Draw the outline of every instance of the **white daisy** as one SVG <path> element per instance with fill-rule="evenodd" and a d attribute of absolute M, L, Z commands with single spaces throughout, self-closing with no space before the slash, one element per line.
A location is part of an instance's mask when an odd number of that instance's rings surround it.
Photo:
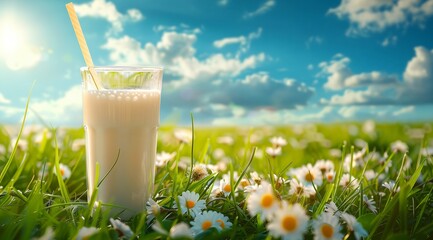
<path fill-rule="evenodd" d="M 0 155 L 2 155 L 6 153 L 6 149 L 5 146 L 4 146 L 0 144 Z"/>
<path fill-rule="evenodd" d="M 83 138 L 78 138 L 80 139 L 76 139 L 72 142 L 72 146 L 71 147 L 73 151 L 79 151 L 79 150 L 84 148 L 86 143 L 86 140 Z"/>
<path fill-rule="evenodd" d="M 344 187 L 345 188 L 358 188 L 359 184 L 358 180 L 352 176 L 349 175 L 351 174 L 346 173 L 341 177 L 340 182 L 340 186 Z"/>
<path fill-rule="evenodd" d="M 356 239 L 358 240 L 362 238 L 364 238 L 368 236 L 368 233 L 363 227 L 356 219 L 354 216 L 344 212 L 344 213 L 341 214 L 341 218 L 347 225 L 347 227 L 349 231 L 353 231 Z"/>
<path fill-rule="evenodd" d="M 146 204 L 147 218 L 147 223 L 149 224 L 154 218 L 160 214 L 161 208 L 158 203 L 151 198 L 150 197 Z"/>
<path fill-rule="evenodd" d="M 230 185 L 230 181 L 225 178 L 223 178 L 219 183 L 219 187 L 221 191 L 226 197 L 230 195 L 232 188 L 231 183 Z"/>
<path fill-rule="evenodd" d="M 250 181 L 248 179 L 242 178 L 238 186 L 239 189 L 243 191 L 244 189 L 245 191 L 245 188 L 251 185 Z"/>
<path fill-rule="evenodd" d="M 385 182 L 381 185 L 386 188 L 393 194 L 398 193 L 400 191 L 400 187 L 399 185 L 396 189 L 395 186 L 395 182 L 391 180 L 392 181 L 386 182 Z"/>
<path fill-rule="evenodd" d="M 343 235 L 339 232 L 341 231 L 341 227 L 339 223 L 339 219 L 338 217 L 325 212 L 324 212 L 315 220 L 313 220 L 313 224 L 312 225 L 314 230 L 315 240 L 328 240 L 332 239 L 339 240 L 343 238 Z"/>
<path fill-rule="evenodd" d="M 281 208 L 275 212 L 275 216 L 272 218 L 267 226 L 270 235 L 277 238 L 280 237 L 284 240 L 293 239 L 303 239 L 303 233 L 307 230 L 308 224 L 308 217 L 305 212 L 304 208 L 299 204 L 290 205 L 284 201 Z"/>
<path fill-rule="evenodd" d="M 217 148 L 213 151 L 212 156 L 216 159 L 220 159 L 224 157 L 225 155 L 225 154 L 224 150 L 220 148 Z"/>
<path fill-rule="evenodd" d="M 396 141 L 392 143 L 391 143 L 390 147 L 392 151 L 396 152 L 400 152 L 404 153 L 408 151 L 409 149 L 407 144 L 399 140 Z"/>
<path fill-rule="evenodd" d="M 368 170 L 366 170 L 364 174 L 364 177 L 369 181 L 370 181 L 377 177 L 377 173 L 374 170 L 370 169 Z"/>
<path fill-rule="evenodd" d="M 342 214 L 341 213 L 336 205 L 332 200 L 331 202 L 330 202 L 326 204 L 325 205 L 325 210 L 324 210 L 325 212 L 338 217 Z"/>
<path fill-rule="evenodd" d="M 195 216 L 194 221 L 191 222 L 192 228 L 191 226 L 191 231 L 192 229 L 194 235 L 197 235 L 213 227 L 217 229 L 220 232 L 221 228 L 220 222 L 216 221 L 219 219 L 219 214 L 218 216 L 217 212 L 211 211 L 205 211 Z"/>
<path fill-rule="evenodd" d="M 193 217 L 202 210 L 206 208 L 204 200 L 199 200 L 199 196 L 196 192 L 184 191 L 181 196 L 178 196 L 179 201 L 182 213 L 183 214 L 187 213 L 188 212 Z"/>
<path fill-rule="evenodd" d="M 258 191 L 256 190 L 262 187 L 262 186 L 256 183 L 252 185 L 250 185 L 244 188 L 244 192 L 247 193 L 252 193 Z"/>
<path fill-rule="evenodd" d="M 321 186 L 323 182 L 323 179 L 321 171 L 310 164 L 307 164 L 296 170 L 296 176 L 300 181 L 300 182 L 307 186 L 309 186 L 313 184 L 317 187 Z"/>
<path fill-rule="evenodd" d="M 182 143 L 190 143 L 192 140 L 192 132 L 189 130 L 182 129 L 178 129 L 174 131 L 174 135 L 176 139 L 177 139 Z"/>
<path fill-rule="evenodd" d="M 324 160 L 322 159 L 317 161 L 316 162 L 314 166 L 314 167 L 318 169 L 324 174 L 327 172 L 335 170 L 334 169 L 334 165 L 332 161 L 330 160 Z"/>
<path fill-rule="evenodd" d="M 346 171 L 350 171 L 350 166 L 352 162 L 352 168 L 361 167 L 363 167 L 365 163 L 364 156 L 366 152 L 366 150 L 368 149 L 364 148 L 360 151 L 358 151 L 353 154 L 353 160 L 352 158 L 352 154 L 347 154 L 344 160 L 344 168 Z"/>
<path fill-rule="evenodd" d="M 334 157 L 335 158 L 340 158 L 342 154 L 341 150 L 339 149 L 333 148 L 335 149 L 330 149 L 329 152 L 330 156 Z"/>
<path fill-rule="evenodd" d="M 275 147 L 277 148 L 271 147 L 267 147 L 265 151 L 266 151 L 266 152 L 270 157 L 275 158 L 277 156 L 281 155 L 282 151 L 281 147 Z"/>
<path fill-rule="evenodd" d="M 250 176 L 253 181 L 258 184 L 260 184 L 262 179 L 261 175 L 260 177 L 259 174 L 256 172 L 254 171 L 250 173 Z"/>
<path fill-rule="evenodd" d="M 69 167 L 61 163 L 59 164 L 60 174 L 64 180 L 69 178 L 71 175 L 71 171 Z M 53 170 L 55 170 L 54 173 L 57 174 L 56 168 Z"/>
<path fill-rule="evenodd" d="M 157 167 L 163 167 L 171 160 L 175 157 L 176 153 L 176 152 L 169 153 L 162 151 L 161 153 L 157 153 L 156 155 L 156 159 L 155 164 Z"/>
<path fill-rule="evenodd" d="M 287 142 L 284 138 L 280 137 L 272 137 L 270 140 L 270 141 L 276 148 L 285 146 L 286 144 L 287 146 Z"/>
<path fill-rule="evenodd" d="M 181 238 L 182 239 L 193 239 L 193 233 L 189 225 L 183 222 L 181 222 L 172 227 L 171 227 L 169 235 L 171 239 Z"/>
<path fill-rule="evenodd" d="M 16 143 L 17 145 L 17 149 L 21 150 L 22 151 L 27 151 L 28 149 L 28 143 L 25 139 L 24 141 L 21 137 L 19 140 L 17 139 L 19 138 L 15 137 L 10 140 L 9 150 L 11 153 Z M 18 143 L 17 141 L 18 140 Z"/>
<path fill-rule="evenodd" d="M 332 183 L 335 179 L 335 171 L 329 171 L 324 174 L 324 178 L 325 178 L 327 182 Z"/>
<path fill-rule="evenodd" d="M 79 231 L 76 237 L 76 240 L 83 240 L 88 239 L 93 235 L 99 232 L 99 229 L 98 229 L 94 227 L 82 227 Z"/>
<path fill-rule="evenodd" d="M 232 223 L 230 222 L 228 217 L 218 212 L 215 212 L 217 220 L 216 218 L 216 220 L 220 226 L 222 231 L 223 230 L 230 229 L 232 225 Z"/>
<path fill-rule="evenodd" d="M 376 204 L 374 200 L 375 199 L 370 199 L 365 195 L 363 195 L 363 201 L 365 205 L 366 203 L 367 208 L 375 214 L 377 214 L 377 210 L 375 204 Z"/>
<path fill-rule="evenodd" d="M 260 213 L 260 217 L 263 221 L 266 218 L 270 218 L 274 212 L 278 209 L 279 203 L 278 199 L 275 195 L 273 191 L 272 186 L 268 183 L 262 181 L 262 185 L 253 192 L 250 195 L 247 200 L 247 208 L 249 211 L 250 215 L 254 216 Z"/>
<path fill-rule="evenodd" d="M 222 136 L 217 138 L 217 142 L 221 144 L 232 145 L 234 144 L 234 140 L 233 137 L 229 136 Z"/>
<path fill-rule="evenodd" d="M 110 218 L 110 222 L 112 226 L 117 232 L 120 238 L 124 237 L 128 239 L 132 237 L 134 234 L 133 232 L 128 225 L 124 224 L 124 223 L 117 219 Z"/>
<path fill-rule="evenodd" d="M 315 191 L 313 187 L 312 186 L 308 187 L 299 182 L 296 179 L 292 179 L 289 181 L 290 185 L 290 189 L 288 193 L 290 195 L 295 195 L 300 197 L 302 196 L 306 197 L 310 197 L 313 193 L 315 196 Z"/>

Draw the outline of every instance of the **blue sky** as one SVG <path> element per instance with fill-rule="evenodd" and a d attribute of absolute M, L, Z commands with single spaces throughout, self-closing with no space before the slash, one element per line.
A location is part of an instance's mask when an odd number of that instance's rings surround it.
<path fill-rule="evenodd" d="M 322 1 L 253 0 L 249 1 L 221 0 L 188 0 L 132 1 L 88 0 L 74 2 L 95 65 L 163 65 L 164 70 L 161 119 L 163 123 L 188 124 L 191 111 L 198 123 L 210 125 L 249 125 L 326 122 L 360 121 L 371 119 L 378 121 L 432 121 L 433 114 L 433 0 L 395 0 L 362 1 L 358 0 Z M 85 64 L 68 17 L 65 5 L 69 1 L 34 1 L 0 1 L 0 123 L 12 124 L 21 122 L 26 99 L 33 84 L 29 121 L 37 123 L 40 118 L 50 125 L 78 126 L 82 124 L 80 79 L 79 68 Z"/>

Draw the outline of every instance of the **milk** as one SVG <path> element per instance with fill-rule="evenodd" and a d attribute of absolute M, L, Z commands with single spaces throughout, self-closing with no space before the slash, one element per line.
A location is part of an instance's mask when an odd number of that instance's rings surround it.
<path fill-rule="evenodd" d="M 86 137 L 87 176 L 88 184 L 88 200 L 90 198 L 95 186 L 95 175 L 96 161 L 100 166 L 98 184 L 106 176 L 99 187 L 97 200 L 103 203 L 108 203 L 118 205 L 128 209 L 120 215 L 127 218 L 144 210 L 146 202 L 152 192 L 154 179 L 157 131 L 159 125 L 160 105 L 160 91 L 154 90 L 83 90 L 83 101 L 84 121 Z M 125 210 L 118 208 L 112 208 L 118 212 Z"/>

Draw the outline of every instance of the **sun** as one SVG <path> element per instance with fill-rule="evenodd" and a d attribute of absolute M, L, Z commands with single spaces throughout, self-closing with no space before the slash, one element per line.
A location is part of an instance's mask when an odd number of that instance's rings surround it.
<path fill-rule="evenodd" d="M 0 23 L 0 43 L 1 55 L 8 56 L 15 53 L 25 46 L 25 42 L 24 44 L 25 38 L 24 29 L 15 22 L 10 20 L 11 19 L 3 19 Z"/>

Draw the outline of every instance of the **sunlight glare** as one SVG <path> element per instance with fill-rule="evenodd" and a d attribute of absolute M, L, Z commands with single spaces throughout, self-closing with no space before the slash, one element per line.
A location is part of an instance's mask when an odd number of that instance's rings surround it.
<path fill-rule="evenodd" d="M 8 19 L 4 19 L 6 20 L 1 21 L 0 28 L 0 43 L 1 55 L 8 56 L 15 53 L 25 46 L 24 40 L 25 38 L 24 29 L 15 22 L 15 23 Z"/>

